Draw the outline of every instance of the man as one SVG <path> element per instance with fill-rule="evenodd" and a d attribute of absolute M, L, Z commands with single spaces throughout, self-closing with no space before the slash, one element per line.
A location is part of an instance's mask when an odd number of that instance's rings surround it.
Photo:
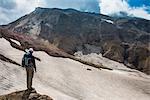
<path fill-rule="evenodd" d="M 30 48 L 28 51 L 26 48 L 25 52 L 26 52 L 23 57 L 22 60 L 22 67 L 25 67 L 26 68 L 27 80 L 27 89 L 32 90 L 33 89 L 32 86 L 32 81 L 34 74 L 34 69 L 36 73 L 36 69 L 35 58 L 32 54 L 33 54 L 33 48 Z"/>

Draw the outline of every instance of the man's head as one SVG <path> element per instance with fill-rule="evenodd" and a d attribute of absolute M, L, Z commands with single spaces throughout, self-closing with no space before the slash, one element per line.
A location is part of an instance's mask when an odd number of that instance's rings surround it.
<path fill-rule="evenodd" d="M 29 52 L 32 53 L 34 52 L 33 48 L 29 48 Z"/>

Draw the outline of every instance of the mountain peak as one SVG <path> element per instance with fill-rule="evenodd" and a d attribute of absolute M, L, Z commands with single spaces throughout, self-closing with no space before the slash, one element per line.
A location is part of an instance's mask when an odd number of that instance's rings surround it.
<path fill-rule="evenodd" d="M 46 8 L 40 7 L 36 7 L 34 11 L 36 11 L 36 12 L 48 10 L 48 11 L 52 10 L 50 11 L 56 11 L 56 10 L 60 11 L 69 12 L 81 12 L 77 10 L 72 8 L 63 9 L 59 8 Z"/>

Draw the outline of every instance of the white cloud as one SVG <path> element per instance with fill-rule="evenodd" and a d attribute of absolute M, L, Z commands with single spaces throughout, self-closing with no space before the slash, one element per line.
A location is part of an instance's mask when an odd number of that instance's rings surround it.
<path fill-rule="evenodd" d="M 1 8 L 0 10 L 0 24 L 3 23 L 9 22 L 10 21 L 6 14 L 2 12 Z"/>
<path fill-rule="evenodd" d="M 35 7 L 40 6 L 44 7 L 46 4 L 44 0 L 2 0 L 1 2 L 0 0 L 1 5 L 0 6 L 0 25 L 3 24 L 7 24 L 11 22 L 12 21 L 13 21 L 22 16 L 24 16 L 24 15 L 29 13 L 35 9 Z M 8 6 L 13 6 L 15 7 L 8 8 Z"/>
<path fill-rule="evenodd" d="M 34 10 L 35 8 L 35 7 L 39 6 L 43 7 L 42 6 L 44 7 L 46 4 L 44 0 L 15 0 L 15 1 L 17 5 L 17 10 L 24 11 L 22 12 L 28 13 Z"/>
<path fill-rule="evenodd" d="M 129 8 L 127 3 L 125 1 L 119 0 L 100 0 L 100 4 L 99 4 L 101 12 L 101 13 L 106 14 L 111 14 L 116 13 L 122 11 L 128 11 L 128 7 Z"/>
<path fill-rule="evenodd" d="M 142 6 L 144 7 L 131 7 L 127 2 L 127 0 L 99 0 L 100 13 L 101 12 L 103 14 L 109 15 L 121 12 L 125 12 L 129 15 L 136 16 L 134 17 L 139 17 L 143 18 L 148 19 L 150 20 L 150 14 L 146 11 L 146 7 Z"/>
<path fill-rule="evenodd" d="M 132 8 L 129 12 L 129 14 L 134 16 L 143 18 L 148 19 L 150 20 L 150 14 L 146 11 L 145 7 L 140 7 L 138 8 Z"/>

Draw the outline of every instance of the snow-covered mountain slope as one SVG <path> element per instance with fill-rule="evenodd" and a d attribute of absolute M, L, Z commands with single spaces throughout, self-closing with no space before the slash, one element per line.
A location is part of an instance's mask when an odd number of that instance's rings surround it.
<path fill-rule="evenodd" d="M 68 58 L 64 58 L 54 57 L 50 56 L 44 52 L 40 51 L 34 53 L 35 56 L 41 59 L 41 63 L 40 61 L 36 61 L 37 65 L 37 73 L 35 73 L 33 85 L 37 91 L 37 92 L 51 96 L 54 100 L 149 100 L 150 98 L 150 78 L 148 75 L 144 75 L 140 73 L 127 72 L 123 72 L 112 70 L 113 71 L 101 69 L 103 70 L 101 70 L 82 64 L 76 61 L 72 60 Z M 22 90 L 26 89 L 26 75 L 25 70 L 19 66 L 5 62 L 0 60 L 0 95 L 10 93 L 15 91 Z M 9 58 L 18 63 L 21 63 L 22 56 L 25 53 L 12 47 L 11 46 L 9 42 L 3 38 L 0 38 L 0 54 L 3 54 L 4 56 Z"/>

